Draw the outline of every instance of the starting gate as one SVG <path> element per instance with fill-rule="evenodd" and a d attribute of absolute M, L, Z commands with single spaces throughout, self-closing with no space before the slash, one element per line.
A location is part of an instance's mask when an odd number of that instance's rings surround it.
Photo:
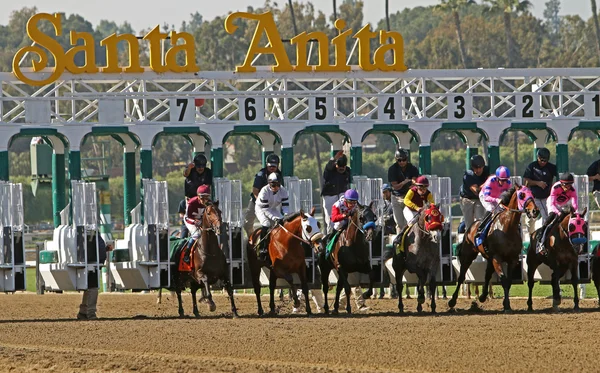
<path fill-rule="evenodd" d="M 145 222 L 141 222 L 139 215 L 140 204 L 132 212 L 132 224 L 125 228 L 124 240 L 116 240 L 109 267 L 111 275 L 114 279 L 117 288 L 142 290 L 151 289 L 156 289 L 170 286 L 170 257 L 168 199 L 168 189 L 166 181 L 161 182 L 148 179 L 142 179 L 144 193 L 143 202 Z"/>
<path fill-rule="evenodd" d="M 96 187 L 94 183 L 79 181 L 71 181 L 72 191 L 72 225 L 68 225 L 68 205 L 63 212 L 61 225 L 54 230 L 53 241 L 45 241 L 45 250 L 40 252 L 39 269 L 46 287 L 55 290 L 85 290 L 89 288 L 98 288 L 100 281 L 100 257 L 98 247 L 98 217 Z"/>
<path fill-rule="evenodd" d="M 585 209 L 589 210 L 589 179 L 587 175 L 574 175 L 574 187 L 578 194 L 578 201 L 579 211 L 581 212 Z M 591 249 L 588 242 L 588 249 L 579 256 L 579 283 L 589 283 L 591 279 Z M 536 270 L 534 276 L 534 280 L 544 284 L 549 284 L 551 281 L 552 270 L 545 264 L 541 264 Z M 567 272 L 560 280 L 561 282 L 570 281 L 571 277 L 570 271 Z M 522 262 L 522 266 L 525 277 L 526 276 L 528 267 L 525 259 Z M 585 219 L 588 220 L 589 214 L 586 214 Z M 583 292 L 582 297 L 585 295 Z"/>
<path fill-rule="evenodd" d="M 452 234 L 451 230 L 452 226 L 451 197 L 451 181 L 450 177 L 442 177 L 425 175 L 429 178 L 429 189 L 433 196 L 434 201 L 440 206 L 440 211 L 444 217 L 444 222 L 439 243 L 440 265 L 436 277 L 438 285 L 449 285 L 455 283 L 455 275 L 452 269 Z M 406 271 L 403 276 L 403 283 L 410 286 L 414 286 L 418 284 L 418 275 Z M 392 266 L 393 259 L 388 259 L 385 264 L 386 268 L 390 275 L 391 282 L 395 284 L 396 280 L 395 273 Z"/>
<path fill-rule="evenodd" d="M 230 278 L 231 282 L 234 287 L 243 287 L 245 280 L 245 271 L 244 267 L 245 249 L 246 240 L 244 236 L 244 231 L 243 227 L 244 221 L 242 197 L 242 184 L 241 180 L 229 180 L 226 178 L 214 178 L 214 184 L 215 200 L 219 202 L 219 207 L 222 212 L 222 216 L 223 226 L 221 230 L 220 242 L 228 262 L 230 270 Z"/>
<path fill-rule="evenodd" d="M 12 292 L 26 289 L 26 277 L 24 235 L 24 217 L 22 191 L 22 185 L 5 182 L 0 181 L 0 242 L 2 245 L 2 250 L 0 254 L 0 291 L 7 292 Z"/>

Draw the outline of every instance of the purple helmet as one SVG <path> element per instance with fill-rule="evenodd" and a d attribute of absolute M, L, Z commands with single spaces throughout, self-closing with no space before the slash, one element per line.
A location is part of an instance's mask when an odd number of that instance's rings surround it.
<path fill-rule="evenodd" d="M 357 191 L 353 189 L 348 189 L 344 194 L 344 198 L 349 201 L 358 201 L 359 197 L 359 196 Z"/>
<path fill-rule="evenodd" d="M 499 166 L 496 170 L 496 176 L 498 179 L 507 180 L 510 178 L 510 172 L 508 168 L 504 166 Z"/>

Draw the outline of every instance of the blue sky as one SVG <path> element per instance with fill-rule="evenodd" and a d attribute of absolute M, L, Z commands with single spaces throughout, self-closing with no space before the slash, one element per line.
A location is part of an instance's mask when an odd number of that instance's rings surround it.
<path fill-rule="evenodd" d="M 228 11 L 245 10 L 247 6 L 259 7 L 264 4 L 264 0 L 226 0 L 218 1 L 196 0 L 171 0 L 167 1 L 147 0 L 104 0 L 100 1 L 78 0 L 3 0 L 0 9 L 0 24 L 7 24 L 11 12 L 20 9 L 25 6 L 31 7 L 36 6 L 40 12 L 52 12 L 61 11 L 67 13 L 78 13 L 96 25 L 102 19 L 112 20 L 120 24 L 126 21 L 130 22 L 136 31 L 151 28 L 158 24 L 169 23 L 179 27 L 182 21 L 189 19 L 189 14 L 198 11 L 203 15 L 204 19 L 212 20 L 215 16 L 227 14 Z M 562 0 L 562 14 L 578 14 L 585 19 L 591 17 L 590 0 Z M 365 0 L 364 12 L 366 21 L 374 24 L 384 16 L 384 0 Z M 424 6 L 437 4 L 439 0 L 390 0 L 390 12 L 393 13 L 407 7 Z M 313 4 L 320 10 L 327 14 L 332 13 L 332 2 L 328 0 L 312 0 Z M 536 16 L 541 18 L 547 0 L 529 0 L 534 4 L 533 12 Z M 280 7 L 288 2 L 285 0 L 277 0 Z M 344 0 L 337 0 L 339 5 Z"/>

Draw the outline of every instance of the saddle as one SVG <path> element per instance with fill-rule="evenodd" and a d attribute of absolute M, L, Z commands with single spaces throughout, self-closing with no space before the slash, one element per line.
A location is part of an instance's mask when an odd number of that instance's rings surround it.
<path fill-rule="evenodd" d="M 190 262 L 188 263 L 187 264 L 184 260 L 185 250 L 180 250 L 179 257 L 179 263 L 178 268 L 179 272 L 189 272 L 193 271 L 194 267 L 194 259 L 196 248 L 196 243 L 194 243 L 190 251 Z"/>
<path fill-rule="evenodd" d="M 406 239 L 415 223 L 414 222 L 408 224 L 404 227 L 402 231 L 396 238 L 394 243 L 396 244 L 396 254 L 404 253 L 405 251 L 405 243 Z"/>

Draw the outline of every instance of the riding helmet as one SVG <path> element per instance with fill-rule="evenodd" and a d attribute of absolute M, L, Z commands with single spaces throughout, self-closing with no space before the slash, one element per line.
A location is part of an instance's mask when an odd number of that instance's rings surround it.
<path fill-rule="evenodd" d="M 267 179 L 268 183 L 272 185 L 279 185 L 279 183 L 280 183 L 276 173 L 274 172 L 270 174 Z"/>
<path fill-rule="evenodd" d="M 497 178 L 501 180 L 508 180 L 510 177 L 510 172 L 508 168 L 504 166 L 499 166 L 496 170 L 496 172 L 495 173 Z"/>
<path fill-rule="evenodd" d="M 204 185 L 200 185 L 197 189 L 197 195 L 210 195 L 211 191 L 210 190 L 210 186 L 205 184 Z"/>
<path fill-rule="evenodd" d="M 347 162 L 348 162 L 346 155 L 342 155 L 341 157 L 337 159 L 336 164 L 338 166 L 343 167 L 347 166 Z"/>
<path fill-rule="evenodd" d="M 267 156 L 266 160 L 267 166 L 273 166 L 277 167 L 278 166 L 280 162 L 280 158 L 275 154 L 271 154 Z"/>
<path fill-rule="evenodd" d="M 560 182 L 563 184 L 570 184 L 574 183 L 574 179 L 573 175 L 569 172 L 565 172 L 560 175 Z"/>
<path fill-rule="evenodd" d="M 207 159 L 205 155 L 201 153 L 195 156 L 193 162 L 194 160 L 194 165 L 197 167 L 205 167 L 207 163 Z"/>
<path fill-rule="evenodd" d="M 480 155 L 478 154 L 474 154 L 476 155 L 471 156 L 470 160 L 470 164 L 472 168 L 480 168 L 485 166 L 485 162 L 484 158 Z"/>
<path fill-rule="evenodd" d="M 417 186 L 429 186 L 429 180 L 424 176 L 419 176 L 414 183 Z"/>
<path fill-rule="evenodd" d="M 344 198 L 349 201 L 358 201 L 359 197 L 359 196 L 357 191 L 353 189 L 348 189 L 344 194 Z"/>
<path fill-rule="evenodd" d="M 549 160 L 550 156 L 550 152 L 547 148 L 543 147 L 541 148 L 539 148 L 537 152 L 537 155 L 540 159 Z"/>
<path fill-rule="evenodd" d="M 407 150 L 401 148 L 397 150 L 396 150 L 395 154 L 395 158 L 396 160 L 403 159 L 407 159 L 409 155 Z"/>

